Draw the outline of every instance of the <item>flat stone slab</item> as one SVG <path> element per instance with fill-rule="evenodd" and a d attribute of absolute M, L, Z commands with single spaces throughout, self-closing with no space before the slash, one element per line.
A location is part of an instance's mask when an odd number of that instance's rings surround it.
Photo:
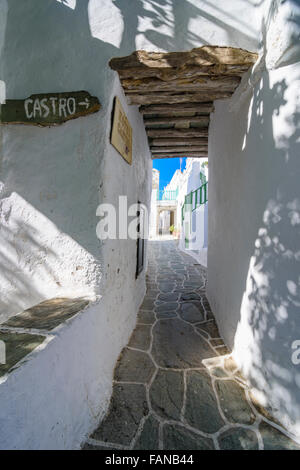
<path fill-rule="evenodd" d="M 180 285 L 179 285 L 175 287 L 174 292 L 181 294 L 185 294 L 185 293 L 189 294 L 190 292 L 190 288 L 185 288 Z"/>
<path fill-rule="evenodd" d="M 115 369 L 115 380 L 119 382 L 129 382 L 148 383 L 150 380 L 155 370 L 154 365 L 149 355 L 140 351 L 136 351 L 125 348 L 122 352 Z"/>
<path fill-rule="evenodd" d="M 209 341 L 210 339 L 209 335 L 204 331 L 202 330 L 198 327 L 197 327 L 195 323 L 194 324 L 196 327 L 196 331 L 203 337 Z"/>
<path fill-rule="evenodd" d="M 187 374 L 187 384 L 185 418 L 190 425 L 206 433 L 215 433 L 225 424 L 218 410 L 217 400 L 213 389 L 210 376 L 204 371 L 189 371 Z"/>
<path fill-rule="evenodd" d="M 21 313 L 11 318 L 6 322 L 2 326 L 48 330 L 52 330 L 85 308 L 89 304 L 89 300 L 82 298 L 71 299 L 69 298 L 53 298 L 55 299 L 48 300 L 28 309 Z"/>
<path fill-rule="evenodd" d="M 149 413 L 146 397 L 146 391 L 144 385 L 134 384 L 116 384 L 113 388 L 113 393 L 108 413 L 101 424 L 94 432 L 91 437 L 104 442 L 109 442 L 129 446 L 136 433 L 141 420 L 141 419 Z"/>
<path fill-rule="evenodd" d="M 216 347 L 216 352 L 217 350 L 218 355 L 222 356 L 225 355 L 230 354 L 230 350 L 224 345 L 225 346 Z"/>
<path fill-rule="evenodd" d="M 199 329 L 200 330 L 204 331 L 209 334 L 210 337 L 213 338 L 220 338 L 220 334 L 216 323 L 214 320 L 210 320 L 206 322 L 201 324 L 202 325 L 198 325 Z"/>
<path fill-rule="evenodd" d="M 169 283 L 173 283 L 172 282 L 182 279 L 180 275 L 172 274 L 165 275 L 167 274 L 162 274 L 157 276 L 157 282 L 160 283 L 164 283 L 166 281 L 166 277 Z"/>
<path fill-rule="evenodd" d="M 179 425 L 164 425 L 163 430 L 163 446 L 164 450 L 213 450 L 214 448 L 213 441 L 210 439 L 199 435 L 190 431 Z"/>
<path fill-rule="evenodd" d="M 156 300 L 158 293 L 158 292 L 153 293 L 153 292 L 154 291 L 150 292 L 151 291 L 147 292 L 147 300 L 149 300 L 156 301 Z"/>
<path fill-rule="evenodd" d="M 228 377 L 228 375 L 224 369 L 223 367 L 212 367 L 211 369 L 210 367 L 210 372 L 214 377 L 223 378 Z"/>
<path fill-rule="evenodd" d="M 158 283 L 158 287 L 161 292 L 164 293 L 171 293 L 173 290 L 175 286 L 175 284 L 173 283 L 164 283 L 160 282 L 162 283 Z"/>
<path fill-rule="evenodd" d="M 257 437 L 254 431 L 248 429 L 236 427 L 226 431 L 220 435 L 218 439 L 220 448 L 222 450 L 258 450 L 258 442 Z"/>
<path fill-rule="evenodd" d="M 145 297 L 140 307 L 141 310 L 153 310 L 154 306 L 155 306 L 154 301 L 155 303 L 155 298 L 153 297 Z"/>
<path fill-rule="evenodd" d="M 218 339 L 211 339 L 211 345 L 215 347 L 216 346 L 225 346 L 223 340 L 220 338 L 216 338 Z"/>
<path fill-rule="evenodd" d="M 5 359 L 6 363 L 4 364 L 0 364 L 0 377 L 6 374 L 11 369 L 20 361 L 29 354 L 33 351 L 40 345 L 45 341 L 45 336 L 29 334 L 21 333 L 17 333 L 10 331 L 8 332 L 0 331 L 0 341 L 4 343 L 0 343 L 1 353 L 4 348 L 5 354 L 5 358 L 2 358 L 2 353 L 0 356 L 0 360 Z"/>
<path fill-rule="evenodd" d="M 178 371 L 159 370 L 150 388 L 150 399 L 153 410 L 160 416 L 165 419 L 170 419 L 179 420 L 183 403 L 184 392 L 183 373 Z"/>
<path fill-rule="evenodd" d="M 156 320 L 155 317 L 154 313 L 150 311 L 146 311 L 140 310 L 137 317 L 137 321 L 139 325 L 139 323 L 152 325 L 155 321 Z"/>
<path fill-rule="evenodd" d="M 149 291 L 147 291 L 147 296 L 148 294 L 149 298 L 153 299 L 155 301 L 160 291 L 156 290 L 158 291 L 151 290 Z"/>
<path fill-rule="evenodd" d="M 177 293 L 162 293 L 158 296 L 157 300 L 165 302 L 176 301 L 178 300 L 179 294 Z"/>
<path fill-rule="evenodd" d="M 146 351 L 150 348 L 151 338 L 150 334 L 151 330 L 151 326 L 149 325 L 141 325 L 137 324 L 137 325 L 131 336 L 130 340 L 128 344 L 129 347 L 140 349 Z"/>
<path fill-rule="evenodd" d="M 202 359 L 216 355 L 203 338 L 194 332 L 193 328 L 179 319 L 175 318 L 167 320 L 165 319 L 159 321 L 153 328 L 153 338 L 152 355 L 159 366 L 167 368 L 179 368 L 202 367 Z"/>
<path fill-rule="evenodd" d="M 146 420 L 143 427 L 142 431 L 134 447 L 134 450 L 159 450 L 159 424 L 157 420 L 151 414 Z"/>
<path fill-rule="evenodd" d="M 176 310 L 178 307 L 178 303 L 176 302 L 164 302 L 164 303 L 159 305 L 155 307 L 155 312 L 159 313 L 163 313 L 171 311 L 176 311 Z"/>
<path fill-rule="evenodd" d="M 157 312 L 156 315 L 157 319 L 164 319 L 173 318 L 177 318 L 177 312 L 175 311 L 160 311 L 162 312 Z"/>
<path fill-rule="evenodd" d="M 259 427 L 260 432 L 262 437 L 265 450 L 300 450 L 300 446 L 284 434 L 283 433 L 264 422 L 262 422 Z"/>
<path fill-rule="evenodd" d="M 185 301 L 196 300 L 200 300 L 201 296 L 195 293 L 191 293 L 191 292 L 189 293 L 185 293 L 180 296 L 180 300 L 181 302 Z"/>
<path fill-rule="evenodd" d="M 212 319 L 214 319 L 214 317 L 211 310 L 210 305 L 206 297 L 207 296 L 202 296 L 202 303 L 204 308 L 206 312 L 207 318 L 207 320 Z"/>
<path fill-rule="evenodd" d="M 195 323 L 200 322 L 205 320 L 203 310 L 200 302 L 184 302 L 180 304 L 179 314 L 182 319 L 191 323 Z"/>
<path fill-rule="evenodd" d="M 255 420 L 255 416 L 251 408 L 246 399 L 245 391 L 237 383 L 232 380 L 216 380 L 215 384 L 217 393 L 218 393 L 221 408 L 226 418 L 230 422 L 235 423 L 252 424 Z"/>
<path fill-rule="evenodd" d="M 147 281 L 146 279 L 147 293 L 148 295 L 148 291 L 152 290 L 157 291 L 157 284 L 155 280 Z"/>

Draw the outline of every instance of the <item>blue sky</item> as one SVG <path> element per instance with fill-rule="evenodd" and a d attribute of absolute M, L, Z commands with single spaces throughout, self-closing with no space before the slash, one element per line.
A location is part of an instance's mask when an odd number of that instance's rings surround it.
<path fill-rule="evenodd" d="M 160 171 L 160 189 L 163 189 L 170 181 L 175 171 L 180 168 L 180 159 L 178 158 L 164 158 L 162 159 L 154 159 L 153 162 L 153 168 L 154 168 Z M 186 158 L 183 158 L 182 161 L 181 169 L 183 170 L 185 168 L 186 162 Z"/>

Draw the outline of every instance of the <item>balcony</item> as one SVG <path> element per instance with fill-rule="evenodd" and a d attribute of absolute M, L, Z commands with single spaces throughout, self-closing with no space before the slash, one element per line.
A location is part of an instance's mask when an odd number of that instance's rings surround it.
<path fill-rule="evenodd" d="M 178 196 L 178 189 L 174 190 L 157 190 L 157 200 L 160 201 L 176 201 Z"/>

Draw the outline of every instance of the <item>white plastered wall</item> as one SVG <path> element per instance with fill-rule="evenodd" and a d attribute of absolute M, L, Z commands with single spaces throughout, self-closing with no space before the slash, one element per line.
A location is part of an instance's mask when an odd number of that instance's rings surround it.
<path fill-rule="evenodd" d="M 293 1 L 272 3 L 269 14 L 264 13 L 261 61 L 248 76 L 243 79 L 243 83 L 230 102 L 218 102 L 210 124 L 209 163 L 210 179 L 209 186 L 208 297 L 224 340 L 234 351 L 234 357 L 249 380 L 258 399 L 265 405 L 270 405 L 275 416 L 295 434 L 300 435 L 300 367 L 292 362 L 292 342 L 300 338 L 299 308 L 300 238 L 300 210 L 299 187 L 300 175 L 299 152 L 299 87 L 300 83 L 299 48 L 299 6 Z"/>
<path fill-rule="evenodd" d="M 128 203 L 142 202 L 149 204 L 151 181 L 151 162 L 141 116 L 135 107 L 127 107 L 117 75 L 108 68 L 109 58 L 128 54 L 137 49 L 172 51 L 187 50 L 205 44 L 213 44 L 243 47 L 253 51 L 258 47 L 258 23 L 248 21 L 255 9 L 251 2 L 232 0 L 224 9 L 224 2 L 175 0 L 170 3 L 165 0 L 156 1 L 67 0 L 63 2 L 55 0 L 0 0 L 0 99 L 23 99 L 35 93 L 85 90 L 99 98 L 103 108 L 97 114 L 70 122 L 59 127 L 42 129 L 29 126 L 0 126 L 0 220 L 1 224 L 0 273 L 1 322 L 10 316 L 46 298 L 62 295 L 88 295 L 101 301 L 95 305 L 96 323 L 87 321 L 84 328 L 76 321 L 72 330 L 73 338 L 68 337 L 68 354 L 61 353 L 51 372 L 54 385 L 65 379 L 70 386 L 54 401 L 46 399 L 52 390 L 46 379 L 53 364 L 51 359 L 29 369 L 23 382 L 22 395 L 18 395 L 18 388 L 6 388 L 7 400 L 21 399 L 31 404 L 41 417 L 29 443 L 30 420 L 23 415 L 23 431 L 20 438 L 16 433 L 19 414 L 10 415 L 11 407 L 7 405 L 7 414 L 2 416 L 3 422 L 10 420 L 11 447 L 40 448 L 44 445 L 39 435 L 48 436 L 48 447 L 57 447 L 57 438 L 50 432 L 51 418 L 61 412 L 68 426 L 62 420 L 56 429 L 61 438 L 61 447 L 71 448 L 89 432 L 106 408 L 111 390 L 113 367 L 134 326 L 137 310 L 145 291 L 144 274 L 135 282 L 136 244 L 131 240 L 101 242 L 96 238 L 97 208 L 102 201 L 116 203 L 120 194 L 128 195 Z M 120 97 L 133 129 L 133 167 L 129 166 L 109 144 L 111 110 L 114 94 Z M 84 334 L 83 342 L 94 346 L 85 357 L 84 347 L 78 348 L 82 356 L 77 369 L 67 367 L 80 334 Z M 81 413 L 75 411 L 80 401 L 94 410 L 84 421 Z M 31 394 L 36 382 L 43 381 L 43 399 Z M 63 412 L 67 399 L 73 418 L 68 421 Z M 75 396 L 72 391 L 78 385 L 79 394 Z M 15 402 L 16 409 L 21 410 L 21 403 Z M 99 359 L 91 362 L 93 354 Z M 87 377 L 82 371 L 89 368 Z M 96 331 L 99 341 L 93 337 Z M 47 412 L 42 409 L 47 403 Z"/>
<path fill-rule="evenodd" d="M 54 296 L 75 296 L 86 295 L 97 302 L 74 321 L 71 328 L 60 329 L 59 340 L 54 341 L 18 371 L 13 372 L 0 386 L 1 402 L 6 403 L 1 412 L 4 434 L 1 438 L 2 448 L 76 448 L 94 428 L 106 410 L 111 392 L 114 365 L 121 350 L 127 343 L 136 321 L 136 313 L 145 293 L 145 270 L 136 281 L 136 240 L 98 240 L 95 230 L 100 219 L 96 215 L 98 204 L 108 202 L 114 204 L 118 212 L 118 195 L 128 195 L 128 206 L 139 201 L 149 207 L 152 165 L 142 118 L 137 108 L 128 106 L 116 74 L 109 69 L 107 61 L 118 53 L 117 49 L 92 37 L 90 28 L 88 2 L 80 1 L 74 10 L 53 0 L 44 2 L 8 2 L 0 3 L 5 20 L 1 46 L 1 77 L 5 86 L 6 98 L 25 98 L 33 93 L 85 90 L 98 97 L 103 107 L 99 113 L 53 128 L 40 128 L 28 126 L 2 126 L 0 167 L 1 197 L 0 205 L 1 235 L 0 273 L 1 321 L 38 302 Z M 133 165 L 129 166 L 109 142 L 113 96 L 119 97 L 133 129 Z M 104 30 L 100 18 L 97 30 Z M 39 416 L 31 420 L 30 412 Z M 55 400 L 50 397 L 57 391 Z"/>

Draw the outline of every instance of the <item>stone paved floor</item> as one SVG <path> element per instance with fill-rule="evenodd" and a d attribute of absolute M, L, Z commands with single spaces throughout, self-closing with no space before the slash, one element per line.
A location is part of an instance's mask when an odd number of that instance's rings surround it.
<path fill-rule="evenodd" d="M 83 449 L 184 450 L 229 449 L 300 449 L 297 445 L 269 414 L 251 401 L 251 395 L 220 336 L 205 294 L 206 273 L 204 268 L 196 263 L 194 259 L 178 250 L 175 241 L 155 241 L 149 242 L 150 248 L 147 278 L 147 293 L 140 308 L 136 327 L 127 346 L 122 352 L 116 366 L 111 404 L 106 417 L 84 445 Z"/>

